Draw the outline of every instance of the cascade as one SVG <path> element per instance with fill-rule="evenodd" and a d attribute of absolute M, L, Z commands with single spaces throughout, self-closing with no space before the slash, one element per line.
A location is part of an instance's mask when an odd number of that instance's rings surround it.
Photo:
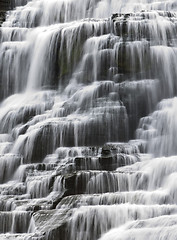
<path fill-rule="evenodd" d="M 175 240 L 177 232 L 177 157 L 177 145 L 176 141 L 177 125 L 175 118 L 177 111 L 177 4 L 176 0 L 63 0 L 13 0 L 12 10 L 7 11 L 0 30 L 0 240 L 143 240 Z"/>

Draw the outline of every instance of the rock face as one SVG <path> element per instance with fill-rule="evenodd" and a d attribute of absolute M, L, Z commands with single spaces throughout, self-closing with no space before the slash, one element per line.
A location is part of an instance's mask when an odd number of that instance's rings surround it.
<path fill-rule="evenodd" d="M 11 0 L 1 0 L 0 3 L 0 27 L 5 20 L 6 12 L 6 11 L 10 10 L 12 7 Z"/>
<path fill-rule="evenodd" d="M 175 240 L 177 235 L 177 186 L 176 182 L 177 160 L 176 128 L 177 60 L 177 7 L 176 0 L 166 1 L 136 0 L 133 4 L 131 0 L 69 0 L 14 0 L 10 11 L 5 15 L 0 32 L 0 197 L 0 240 L 105 240 L 150 240 Z M 8 1 L 1 1 L 0 9 L 7 12 L 10 8 Z"/>
<path fill-rule="evenodd" d="M 12 5 L 10 0 L 1 0 L 0 3 L 0 8 L 2 11 L 6 11 L 10 9 L 11 9 L 11 7 Z"/>
<path fill-rule="evenodd" d="M 17 235 L 17 239 L 23 236 L 19 235 L 24 232 L 29 233 L 26 237 L 31 237 L 31 239 L 52 239 L 56 240 L 60 237 L 62 239 L 68 239 L 72 234 L 71 222 L 74 216 L 77 205 L 95 205 L 94 201 L 101 197 L 100 193 L 113 192 L 117 192 L 122 186 L 115 183 L 118 173 L 115 171 L 117 167 L 129 165 L 139 161 L 139 147 L 135 145 L 123 143 L 125 144 L 112 144 L 106 145 L 102 148 L 98 147 L 87 147 L 70 149 L 64 149 L 63 153 L 66 154 L 68 150 L 73 152 L 74 155 L 71 154 L 60 162 L 56 156 L 51 157 L 55 163 L 51 163 L 24 165 L 25 168 L 17 170 L 16 178 L 22 178 L 21 185 L 14 182 L 8 182 L 1 186 L 1 195 L 2 217 L 7 224 L 2 223 L 1 228 L 1 233 L 4 234 L 9 231 L 7 228 L 12 227 L 11 232 Z M 23 220 L 18 220 L 23 212 Z M 10 215 L 10 211 L 14 216 L 15 222 Z M 94 197 L 93 193 L 99 194 Z M 8 220 L 5 217 L 7 214 Z"/>

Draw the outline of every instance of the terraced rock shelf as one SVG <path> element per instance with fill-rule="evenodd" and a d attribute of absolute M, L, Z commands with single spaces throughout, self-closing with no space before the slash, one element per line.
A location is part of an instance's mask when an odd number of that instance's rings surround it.
<path fill-rule="evenodd" d="M 0 9 L 7 12 L 1 21 L 2 25 L 0 31 L 0 240 L 150 240 L 175 240 L 177 233 L 177 143 L 176 139 L 177 131 L 176 115 L 177 111 L 177 5 L 175 0 L 166 1 L 144 0 L 129 1 L 115 0 L 70 0 L 14 0 L 10 10 L 1 5 L 8 2 L 0 1 Z"/>

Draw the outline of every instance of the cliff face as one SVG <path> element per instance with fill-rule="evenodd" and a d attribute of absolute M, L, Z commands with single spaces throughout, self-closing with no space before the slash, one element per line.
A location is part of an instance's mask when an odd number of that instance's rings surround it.
<path fill-rule="evenodd" d="M 3 21 L 5 21 L 5 17 L 6 11 L 10 10 L 12 7 L 12 5 L 11 0 L 0 0 L 0 26 L 1 26 Z"/>
<path fill-rule="evenodd" d="M 11 7 L 11 1 L 9 0 L 0 0 L 0 10 L 2 11 L 6 11 L 10 9 Z"/>
<path fill-rule="evenodd" d="M 176 0 L 33 0 L 12 0 L 11 10 L 7 11 L 6 18 L 0 30 L 0 240 L 146 240 L 177 240 L 177 117 L 177 7 Z M 7 10 L 11 8 L 7 1 L 3 0 Z"/>

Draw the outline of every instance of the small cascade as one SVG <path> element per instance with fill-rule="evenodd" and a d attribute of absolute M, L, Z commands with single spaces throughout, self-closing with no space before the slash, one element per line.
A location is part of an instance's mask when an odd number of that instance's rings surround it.
<path fill-rule="evenodd" d="M 141 119 L 139 127 L 137 131 L 137 137 L 142 139 L 146 142 L 147 142 L 146 146 L 147 150 L 152 152 L 157 156 L 165 156 L 176 155 L 176 141 L 174 141 L 176 135 L 176 131 L 177 131 L 175 118 L 177 110 L 176 107 L 176 102 L 177 100 L 175 96 L 174 98 L 166 99 L 163 100 L 158 104 L 156 109 L 152 114 Z"/>
<path fill-rule="evenodd" d="M 0 240 L 71 240 L 175 240 L 177 221 L 177 144 L 175 140 L 177 131 L 176 123 L 177 89 L 177 4 L 175 0 L 126 0 L 18 0 L 14 0 L 0 19 L 0 173 Z"/>
<path fill-rule="evenodd" d="M 9 232 L 16 233 L 24 233 L 28 232 L 28 230 L 30 223 L 30 214 L 27 212 L 22 212 L 18 211 L 18 212 L 13 211 L 15 212 L 1 212 L 1 217 L 0 215 L 1 221 L 1 225 L 0 232 L 3 233 Z"/>
<path fill-rule="evenodd" d="M 129 219 L 133 220 L 140 219 L 138 220 L 144 219 L 144 220 L 148 218 L 157 217 L 161 215 L 171 214 L 176 212 L 175 207 L 170 206 L 169 208 L 165 206 L 151 206 L 151 210 L 149 207 L 140 205 L 136 206 L 132 205 L 131 206 L 124 204 L 125 205 L 121 205 L 115 206 L 102 206 L 86 207 L 82 207 L 74 213 L 71 224 L 71 236 L 74 236 L 75 239 L 98 239 L 100 233 L 107 232 L 111 228 L 119 227 L 129 220 Z M 110 220 L 107 223 L 102 220 L 106 218 Z M 155 214 L 154 212 L 155 209 Z"/>

